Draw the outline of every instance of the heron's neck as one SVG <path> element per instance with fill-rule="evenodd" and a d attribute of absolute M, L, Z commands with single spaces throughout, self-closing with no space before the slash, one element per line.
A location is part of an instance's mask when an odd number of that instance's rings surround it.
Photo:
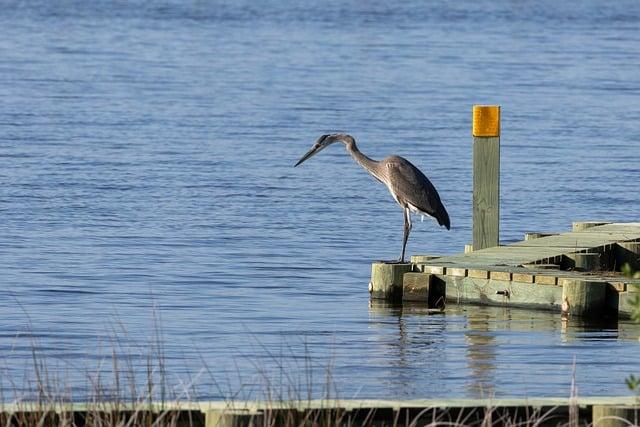
<path fill-rule="evenodd" d="M 360 152 L 354 140 L 350 142 L 346 143 L 346 149 L 354 160 L 375 177 L 378 178 L 373 171 L 377 170 L 378 161 L 372 159 Z"/>

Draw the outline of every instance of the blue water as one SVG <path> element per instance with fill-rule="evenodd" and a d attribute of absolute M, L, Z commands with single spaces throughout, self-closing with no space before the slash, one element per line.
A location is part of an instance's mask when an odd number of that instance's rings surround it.
<path fill-rule="evenodd" d="M 0 381 L 4 401 L 28 395 L 34 374 L 33 349 L 54 383 L 81 399 L 98 371 L 109 377 L 113 352 L 129 364 L 143 385 L 148 355 L 162 356 L 152 375 L 165 375 L 173 393 L 204 399 L 259 396 L 269 386 L 296 383 L 312 375 L 322 385 L 327 369 L 341 397 L 568 396 L 574 371 L 580 395 L 627 394 L 624 377 L 639 370 L 640 329 L 627 322 L 594 327 L 574 322 L 564 329 L 556 314 L 451 306 L 444 315 L 427 315 L 419 309 L 399 309 L 368 301 L 369 262 L 400 255 L 403 214 L 385 189 L 359 168 L 337 144 L 295 170 L 292 166 L 321 133 L 338 130 L 354 134 L 362 151 L 377 159 L 393 153 L 408 157 L 433 180 L 452 219 L 451 232 L 416 220 L 408 246 L 409 253 L 455 253 L 471 240 L 471 105 L 496 103 L 502 106 L 501 238 L 505 242 L 519 239 L 524 231 L 565 230 L 577 219 L 638 220 L 640 169 L 640 6 L 639 2 L 461 1 L 448 3 L 359 1 L 165 2 L 72 1 L 4 1 L 0 10 Z"/>

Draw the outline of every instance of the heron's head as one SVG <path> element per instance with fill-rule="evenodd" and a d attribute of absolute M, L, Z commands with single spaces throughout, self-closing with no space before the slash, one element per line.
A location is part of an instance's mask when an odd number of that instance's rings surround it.
<path fill-rule="evenodd" d="M 312 147 L 294 166 L 295 167 L 299 165 L 328 146 L 338 141 L 340 141 L 346 144 L 354 142 L 354 138 L 349 135 L 336 133 L 337 134 L 325 134 L 318 138 L 318 139 Z"/>

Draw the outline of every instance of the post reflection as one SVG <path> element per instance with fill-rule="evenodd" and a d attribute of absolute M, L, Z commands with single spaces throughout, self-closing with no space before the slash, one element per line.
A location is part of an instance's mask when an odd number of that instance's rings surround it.
<path fill-rule="evenodd" d="M 467 327 L 464 334 L 466 343 L 466 355 L 471 377 L 467 383 L 468 393 L 475 397 L 489 397 L 494 394 L 493 379 L 496 368 L 495 364 L 496 360 L 496 339 L 491 326 L 492 321 L 491 314 L 483 310 L 478 310 L 467 314 Z"/>
<path fill-rule="evenodd" d="M 452 393 L 472 397 L 489 397 L 518 393 L 523 387 L 516 383 L 524 379 L 537 386 L 538 382 L 534 368 L 529 374 L 528 367 L 532 356 L 539 365 L 557 366 L 557 382 L 565 379 L 564 366 L 571 363 L 571 352 L 578 348 L 589 348 L 604 340 L 636 340 L 640 333 L 639 327 L 631 322 L 601 319 L 591 320 L 574 317 L 564 322 L 559 312 L 526 310 L 517 308 L 450 304 L 443 313 L 431 313 L 422 305 L 400 305 L 372 299 L 369 305 L 368 363 L 376 369 L 378 379 L 397 397 L 444 396 Z M 567 342 L 571 344 L 571 349 L 566 347 Z M 590 357 L 595 358 L 593 351 Z"/>

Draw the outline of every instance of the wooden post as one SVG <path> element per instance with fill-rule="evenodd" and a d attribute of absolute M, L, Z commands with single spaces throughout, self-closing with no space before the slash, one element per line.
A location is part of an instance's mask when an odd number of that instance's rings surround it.
<path fill-rule="evenodd" d="M 640 408 L 632 406 L 597 405 L 593 405 L 592 412 L 592 423 L 593 427 L 619 427 L 637 425 L 640 420 L 639 413 Z"/>
<path fill-rule="evenodd" d="M 499 245 L 499 194 L 500 172 L 500 106 L 491 106 L 473 105 L 473 244 L 473 250 L 478 250 Z"/>
<path fill-rule="evenodd" d="M 409 263 L 389 263 L 381 261 L 372 264 L 371 280 L 369 284 L 369 289 L 371 298 L 378 298 L 397 301 L 402 299 L 403 278 L 404 274 L 412 271 L 413 264 Z"/>
<path fill-rule="evenodd" d="M 415 301 L 427 304 L 429 299 L 429 291 L 432 275 L 427 273 L 408 272 L 403 275 L 403 284 L 402 301 Z"/>
<path fill-rule="evenodd" d="M 563 306 L 566 304 L 566 311 L 568 314 L 587 317 L 594 317 L 602 315 L 606 307 L 606 294 L 607 284 L 603 282 L 580 279 L 562 279 L 562 286 L 563 290 L 562 295 Z"/>
<path fill-rule="evenodd" d="M 259 425 L 263 425 L 263 415 L 257 411 L 239 410 L 233 410 L 229 409 L 227 410 L 210 410 L 205 412 L 205 427 L 238 427 Z"/>

